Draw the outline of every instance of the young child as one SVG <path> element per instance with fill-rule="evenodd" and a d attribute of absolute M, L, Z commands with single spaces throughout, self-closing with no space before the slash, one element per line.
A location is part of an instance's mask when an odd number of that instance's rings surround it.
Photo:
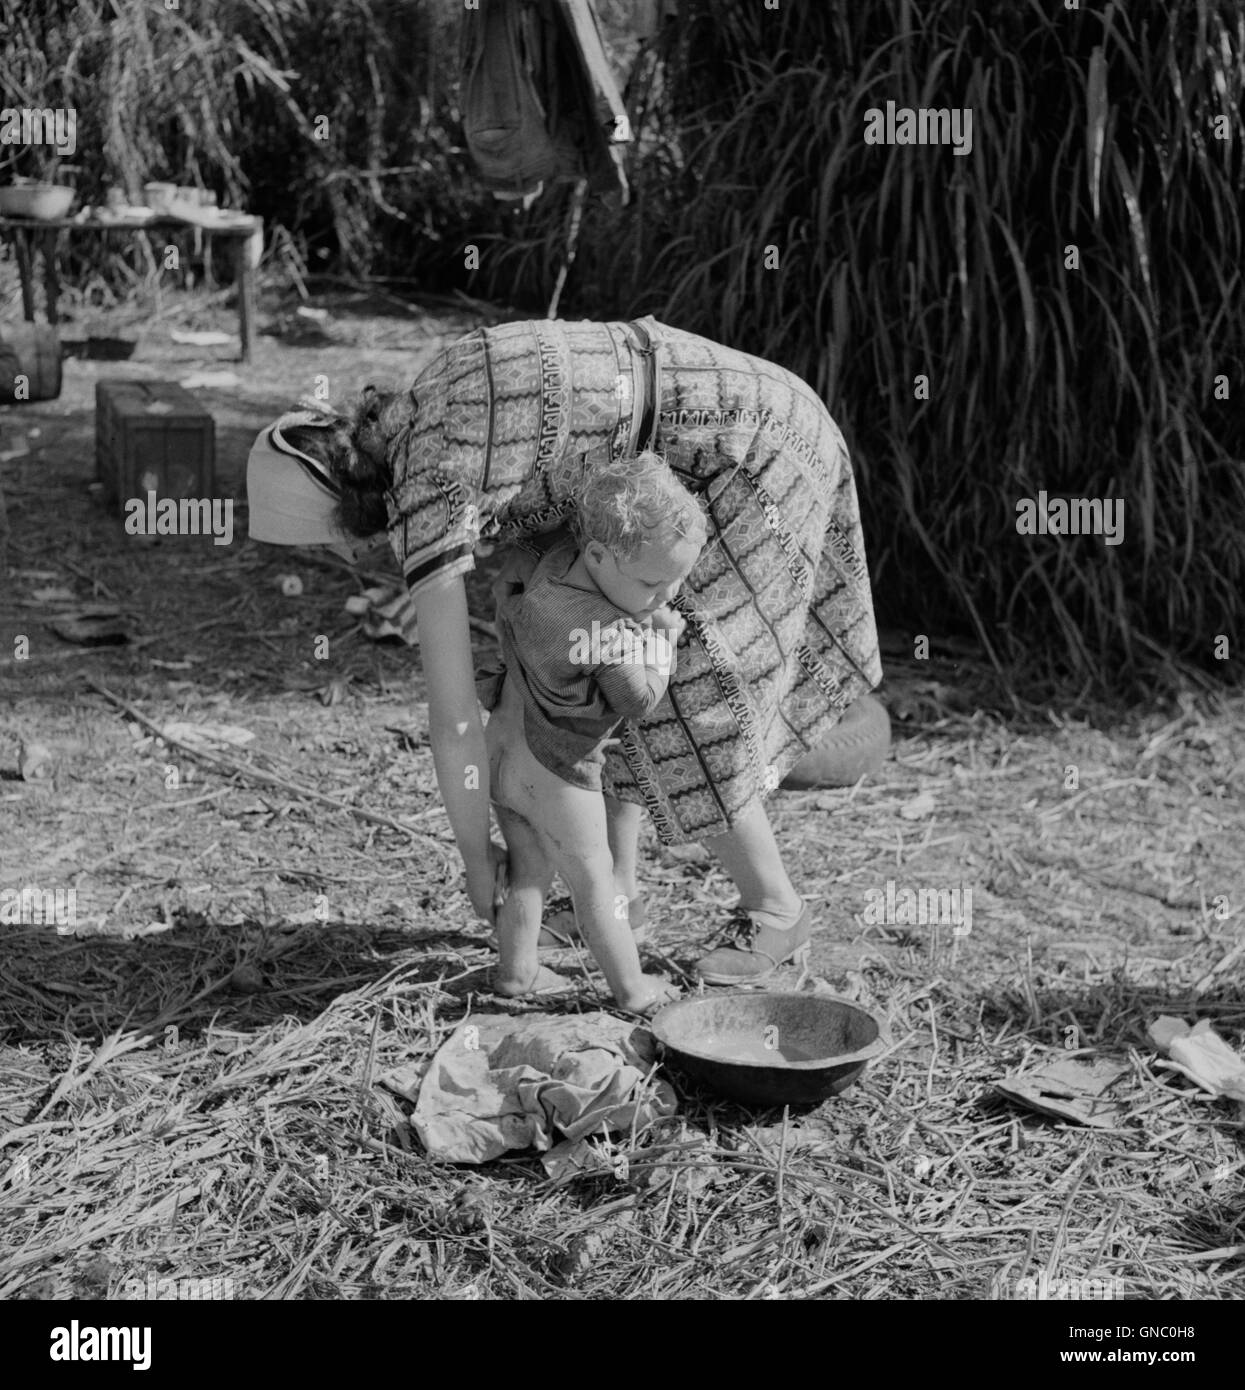
<path fill-rule="evenodd" d="M 579 927 L 619 1007 L 641 1014 L 676 996 L 677 990 L 659 977 L 643 975 L 627 916 L 627 899 L 616 899 L 601 779 L 605 749 L 623 719 L 642 719 L 663 699 L 684 619 L 669 606 L 706 543 L 706 523 L 697 503 L 655 453 L 600 466 L 590 474 L 578 498 L 573 540 L 562 541 L 544 555 L 522 591 L 499 605 L 498 628 L 506 674 L 486 730 L 492 801 L 509 850 L 508 891 L 496 918 L 500 958 L 493 987 L 509 997 L 531 992 L 540 972 L 538 946 L 543 905 L 556 871 L 571 891 Z"/>

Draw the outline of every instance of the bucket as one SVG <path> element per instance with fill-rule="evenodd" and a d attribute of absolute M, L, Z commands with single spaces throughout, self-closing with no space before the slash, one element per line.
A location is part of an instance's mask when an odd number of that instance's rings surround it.
<path fill-rule="evenodd" d="M 57 332 L 51 325 L 19 322 L 0 324 L 0 403 L 20 403 L 15 379 L 20 374 L 27 378 L 20 400 L 50 400 L 60 396 L 62 381 L 62 354 Z"/>

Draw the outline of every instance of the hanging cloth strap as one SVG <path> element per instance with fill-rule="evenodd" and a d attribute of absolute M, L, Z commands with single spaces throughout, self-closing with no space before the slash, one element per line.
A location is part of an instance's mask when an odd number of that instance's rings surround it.
<path fill-rule="evenodd" d="M 634 399 L 630 451 L 634 455 L 655 447 L 657 415 L 661 394 L 660 367 L 655 346 L 648 331 L 640 321 L 631 321 L 624 325 L 633 357 Z"/>

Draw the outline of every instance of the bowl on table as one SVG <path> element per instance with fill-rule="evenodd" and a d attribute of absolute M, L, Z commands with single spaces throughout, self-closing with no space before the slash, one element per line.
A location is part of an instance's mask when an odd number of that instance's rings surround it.
<path fill-rule="evenodd" d="M 815 1103 L 842 1093 L 889 1044 L 884 1023 L 877 1015 L 850 1000 L 835 996 L 800 993 L 743 992 L 718 995 L 707 994 L 675 1002 L 659 1010 L 649 1025 L 665 1062 L 722 1096 L 746 1103 L 772 1105 Z"/>
<path fill-rule="evenodd" d="M 19 186 L 0 188 L 0 215 L 28 217 L 38 220 L 54 220 L 67 215 L 75 197 L 75 190 L 70 186 L 42 183 L 27 183 Z"/>

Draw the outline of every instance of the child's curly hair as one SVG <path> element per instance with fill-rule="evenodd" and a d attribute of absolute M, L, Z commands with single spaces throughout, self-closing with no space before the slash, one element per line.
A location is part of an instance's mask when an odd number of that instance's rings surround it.
<path fill-rule="evenodd" d="M 632 458 L 621 459 L 591 467 L 583 472 L 571 526 L 581 546 L 593 540 L 608 547 L 625 560 L 633 560 L 646 541 L 684 538 L 703 549 L 707 536 L 707 524 L 698 502 L 671 471 L 662 455 L 648 450 Z"/>

